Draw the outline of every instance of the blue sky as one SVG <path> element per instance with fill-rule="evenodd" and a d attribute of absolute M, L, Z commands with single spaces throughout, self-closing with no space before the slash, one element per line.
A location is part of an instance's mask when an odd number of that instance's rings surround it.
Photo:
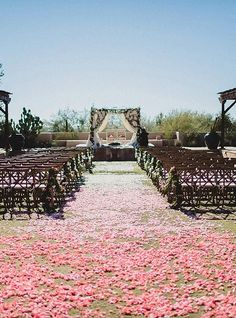
<path fill-rule="evenodd" d="M 236 44 L 235 40 L 236 28 L 236 1 L 232 0 L 113 0 L 63 0 L 14 0 L 8 1 L 0 0 L 1 15 L 0 34 L 1 38 L 0 53 L 0 61 L 4 67 L 5 73 L 0 88 L 13 93 L 10 108 L 10 117 L 18 118 L 24 106 L 31 109 L 33 113 L 47 120 L 60 109 L 68 107 L 79 111 L 92 106 L 101 107 L 129 107 L 140 106 L 143 114 L 153 116 L 161 112 L 166 113 L 173 109 L 189 109 L 202 112 L 217 113 L 220 109 L 217 92 L 236 86 Z M 236 116 L 235 108 L 230 114 Z"/>

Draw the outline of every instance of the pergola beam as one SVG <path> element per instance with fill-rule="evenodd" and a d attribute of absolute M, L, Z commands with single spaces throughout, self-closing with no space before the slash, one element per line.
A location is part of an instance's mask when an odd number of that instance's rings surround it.
<path fill-rule="evenodd" d="M 227 107 L 227 110 L 226 108 L 224 112 L 225 114 L 235 105 L 236 101 L 236 99 L 231 105 Z"/>

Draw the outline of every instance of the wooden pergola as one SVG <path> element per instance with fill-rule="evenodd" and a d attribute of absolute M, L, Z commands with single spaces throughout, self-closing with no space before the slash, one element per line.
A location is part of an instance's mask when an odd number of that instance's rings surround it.
<path fill-rule="evenodd" d="M 219 98 L 220 101 L 222 106 L 221 111 L 221 149 L 224 149 L 225 125 L 225 115 L 236 103 L 236 88 L 232 88 L 234 89 L 231 89 L 217 93 L 220 95 Z M 228 101 L 233 101 L 226 109 L 226 102 Z"/>
<path fill-rule="evenodd" d="M 10 96 L 8 96 L 12 93 L 6 91 L 0 90 L 0 111 L 4 114 L 5 120 L 4 138 L 5 144 L 5 148 L 7 152 L 9 149 L 9 117 L 8 106 L 11 100 Z"/>

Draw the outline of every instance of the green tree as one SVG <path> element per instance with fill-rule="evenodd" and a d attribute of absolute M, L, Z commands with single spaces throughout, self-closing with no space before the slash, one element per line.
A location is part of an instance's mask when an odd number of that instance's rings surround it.
<path fill-rule="evenodd" d="M 233 120 L 231 116 L 229 115 L 231 114 L 225 114 L 224 122 L 225 132 L 226 134 L 230 132 L 232 130 L 233 126 Z M 214 127 L 216 131 L 221 131 L 221 124 L 222 120 L 221 118 L 221 114 L 219 114 L 216 118 L 216 120 L 215 127 Z"/>
<path fill-rule="evenodd" d="M 165 136 L 168 138 L 172 137 L 175 132 L 178 131 L 183 133 L 186 135 L 186 139 L 189 146 L 195 145 L 196 139 L 199 134 L 209 132 L 213 123 L 213 116 L 210 114 L 201 113 L 190 111 L 185 111 L 173 110 L 168 114 L 163 117 L 160 126 L 160 130 L 164 132 Z"/>
<path fill-rule="evenodd" d="M 231 129 L 228 134 L 227 137 L 229 141 L 229 143 L 230 145 L 235 147 L 236 145 L 236 119 L 234 118 L 232 118 L 231 121 L 232 124 Z"/>
<path fill-rule="evenodd" d="M 152 118 L 145 116 L 145 115 L 141 117 L 141 126 L 146 128 L 145 129 L 149 132 L 156 132 L 160 130 L 160 127 L 162 122 L 164 118 L 164 115 L 161 111 L 160 113 L 156 115 L 156 116 Z"/>
<path fill-rule="evenodd" d="M 230 145 L 234 146 L 236 143 L 236 120 L 229 114 L 225 114 L 224 124 L 225 136 L 225 145 Z M 217 118 L 216 116 L 216 120 L 214 130 L 220 132 L 221 130 L 221 123 L 222 119 L 221 118 L 221 114 L 218 114 Z"/>
<path fill-rule="evenodd" d="M 78 131 L 80 131 L 80 132 L 89 130 L 89 118 L 90 112 L 85 108 L 83 111 L 79 112 L 79 116 L 78 120 L 79 124 L 78 127 Z"/>
<path fill-rule="evenodd" d="M 155 118 L 151 118 L 144 115 L 142 116 L 140 121 L 141 127 L 145 127 L 146 131 L 150 132 L 158 130 L 157 129 L 157 127 Z"/>
<path fill-rule="evenodd" d="M 68 107 L 64 109 L 60 109 L 56 115 L 53 117 L 56 118 L 52 120 L 48 123 L 49 129 L 55 132 L 66 132 L 83 131 L 88 129 L 89 119 L 89 112 L 85 109 L 82 111 L 77 111 Z"/>
<path fill-rule="evenodd" d="M 15 126 L 15 131 L 16 131 L 22 134 L 25 138 L 25 147 L 28 148 L 34 147 L 37 145 L 35 144 L 37 135 L 39 134 L 43 126 L 43 123 L 39 117 L 32 114 L 30 109 L 27 110 L 24 106 L 21 116 L 21 117 L 17 124 Z"/>
<path fill-rule="evenodd" d="M 5 118 L 1 113 L 0 115 L 0 146 L 1 148 L 5 148 L 6 144 L 5 135 Z M 11 135 L 12 134 L 14 130 L 13 125 L 13 120 L 10 120 L 8 124 L 9 129 L 8 127 L 9 135 Z"/>
<path fill-rule="evenodd" d="M 161 111 L 156 117 L 155 119 L 156 125 L 156 126 L 160 126 L 164 117 L 164 115 Z"/>

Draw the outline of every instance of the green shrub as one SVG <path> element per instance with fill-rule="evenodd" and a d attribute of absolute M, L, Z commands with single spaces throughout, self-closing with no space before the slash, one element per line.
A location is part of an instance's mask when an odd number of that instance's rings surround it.
<path fill-rule="evenodd" d="M 2 116 L 0 116 L 0 148 L 5 148 L 6 144 L 5 131 L 5 118 Z M 12 119 L 11 121 L 9 121 L 8 126 L 9 128 L 8 127 L 9 134 L 10 136 L 13 132 L 13 124 Z"/>
<path fill-rule="evenodd" d="M 174 132 L 178 131 L 186 135 L 186 144 L 189 146 L 198 146 L 199 133 L 205 133 L 209 131 L 212 125 L 213 120 L 213 116 L 209 114 L 201 114 L 197 112 L 189 111 L 183 111 L 173 110 L 162 118 L 159 128 L 165 134 L 166 138 L 172 138 Z"/>
<path fill-rule="evenodd" d="M 68 107 L 64 109 L 60 109 L 57 114 L 54 115 L 53 119 L 47 122 L 47 125 L 50 131 L 57 132 L 73 132 L 80 131 L 80 132 L 89 130 L 89 110 L 85 109 L 81 111 L 74 110 L 69 107 Z"/>
<path fill-rule="evenodd" d="M 79 133 L 77 132 L 58 132 L 54 134 L 54 138 L 52 139 L 57 140 L 75 140 L 79 139 Z"/>
<path fill-rule="evenodd" d="M 32 115 L 31 111 L 29 108 L 28 110 L 24 107 L 22 112 L 21 117 L 17 124 L 15 126 L 15 130 L 20 133 L 25 137 L 25 147 L 27 148 L 31 148 L 36 146 L 36 138 L 43 126 L 43 123 L 39 117 L 37 116 Z"/>

